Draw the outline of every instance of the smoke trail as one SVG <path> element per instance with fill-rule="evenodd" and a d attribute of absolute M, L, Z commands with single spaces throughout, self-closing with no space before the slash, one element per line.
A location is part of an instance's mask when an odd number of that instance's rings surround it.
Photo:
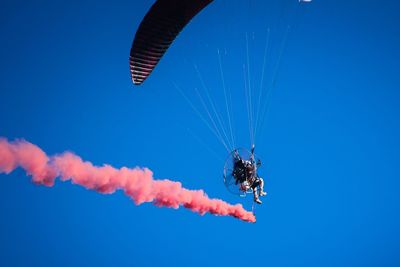
<path fill-rule="evenodd" d="M 18 140 L 11 142 L 4 138 L 0 138 L 0 173 L 9 173 L 19 167 L 25 170 L 27 174 L 31 176 L 34 183 L 51 187 L 53 186 L 56 178 L 60 177 L 61 181 L 71 180 L 71 182 L 104 194 L 109 194 L 113 193 L 117 190 L 121 190 L 133 200 L 135 204 L 139 205 L 146 202 L 152 202 L 159 207 L 168 207 L 177 209 L 180 205 L 202 215 L 208 212 L 215 215 L 226 216 L 232 216 L 241 220 L 251 222 L 255 222 L 255 217 L 252 213 L 245 210 L 240 204 L 232 205 L 218 199 L 211 199 L 205 194 L 203 190 L 189 190 L 182 187 L 181 183 L 168 180 L 154 180 L 152 172 L 146 168 L 139 168 L 137 167 L 132 169 L 124 167 L 117 169 L 109 165 L 98 167 L 89 162 L 83 160 L 71 152 L 66 152 L 62 154 L 49 157 L 45 152 L 35 145 L 24 140 Z"/>

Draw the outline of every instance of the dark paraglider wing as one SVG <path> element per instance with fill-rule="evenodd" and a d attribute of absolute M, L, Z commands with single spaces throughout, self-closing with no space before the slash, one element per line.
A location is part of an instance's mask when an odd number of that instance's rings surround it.
<path fill-rule="evenodd" d="M 213 0 L 157 0 L 146 15 L 140 25 L 136 33 L 130 52 L 130 66 L 131 76 L 134 84 L 140 85 L 150 74 L 166 51 L 177 36 L 188 23 L 190 20 Z"/>

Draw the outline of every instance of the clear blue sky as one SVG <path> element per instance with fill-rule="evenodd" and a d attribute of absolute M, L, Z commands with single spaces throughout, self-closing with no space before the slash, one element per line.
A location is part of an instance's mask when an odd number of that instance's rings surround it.
<path fill-rule="evenodd" d="M 280 7 L 293 5 L 295 1 L 216 1 L 207 7 L 181 34 L 148 80 L 140 87 L 133 87 L 130 78 L 128 60 L 131 43 L 138 25 L 153 1 L 45 1 L 14 1 L 2 1 L 0 7 L 0 135 L 10 139 L 24 138 L 38 145 L 50 154 L 71 150 L 96 164 L 108 163 L 117 166 L 146 166 L 153 170 L 156 177 L 181 181 L 186 188 L 205 190 L 210 197 L 218 197 L 233 203 L 241 202 L 251 209 L 251 198 L 242 199 L 229 194 L 223 186 L 221 173 L 226 152 L 173 86 L 174 81 L 193 99 L 197 99 L 193 88 L 201 86 L 192 65 L 199 65 L 222 110 L 221 85 L 216 50 L 221 48 L 226 82 L 233 94 L 243 94 L 242 66 L 245 61 L 245 32 L 249 35 L 252 82 L 259 83 L 267 25 L 275 25 L 274 40 L 278 40 L 285 31 L 285 22 L 292 25 L 277 77 L 264 130 L 257 138 L 257 152 L 264 164 L 259 173 L 265 178 L 268 195 L 257 209 L 257 224 L 249 224 L 228 217 L 200 216 L 184 209 L 161 209 L 149 204 L 136 206 L 121 193 L 101 195 L 78 186 L 59 182 L 52 188 L 34 186 L 21 170 L 0 177 L 0 266 L 245 266 L 255 264 L 267 266 L 399 266 L 400 228 L 399 206 L 400 200 L 400 147 L 399 102 L 400 22 L 398 1 L 317 1 L 300 7 L 297 18 L 280 17 Z M 247 118 L 244 109 L 234 114 L 237 144 L 245 147 L 249 145 Z M 244 107 L 243 96 L 232 99 L 235 108 Z M 271 48 L 272 63 L 278 49 L 278 41 Z"/>

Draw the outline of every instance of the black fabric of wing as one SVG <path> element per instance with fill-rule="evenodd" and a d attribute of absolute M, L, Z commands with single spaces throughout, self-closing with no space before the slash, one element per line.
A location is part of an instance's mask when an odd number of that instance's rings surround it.
<path fill-rule="evenodd" d="M 213 0 L 157 0 L 146 15 L 140 25 L 136 33 L 130 52 L 130 66 L 131 76 L 134 84 L 140 85 L 150 74 L 166 51 L 177 36 L 193 17 L 198 13 Z"/>

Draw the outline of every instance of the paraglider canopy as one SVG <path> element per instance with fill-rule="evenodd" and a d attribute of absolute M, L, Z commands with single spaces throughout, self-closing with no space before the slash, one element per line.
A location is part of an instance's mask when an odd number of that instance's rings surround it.
<path fill-rule="evenodd" d="M 130 65 L 131 77 L 134 84 L 139 85 L 148 77 L 176 37 L 197 13 L 214 0 L 157 0 L 147 13 L 140 25 L 136 33 L 130 52 Z"/>

